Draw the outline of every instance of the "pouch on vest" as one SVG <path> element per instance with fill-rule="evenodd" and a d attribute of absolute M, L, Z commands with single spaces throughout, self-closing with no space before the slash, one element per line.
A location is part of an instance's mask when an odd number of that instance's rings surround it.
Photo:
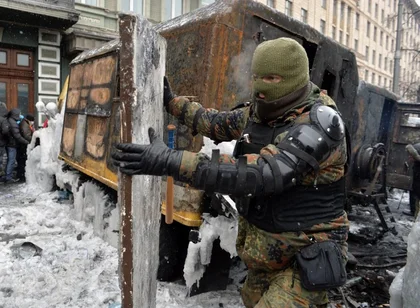
<path fill-rule="evenodd" d="M 345 284 L 346 280 L 346 271 L 343 260 L 342 254 L 337 244 L 333 241 L 325 241 L 323 242 L 316 242 L 300 250 L 296 255 L 297 264 L 301 278 L 301 282 L 304 288 L 311 291 L 320 290 L 325 290 L 339 287 Z"/>

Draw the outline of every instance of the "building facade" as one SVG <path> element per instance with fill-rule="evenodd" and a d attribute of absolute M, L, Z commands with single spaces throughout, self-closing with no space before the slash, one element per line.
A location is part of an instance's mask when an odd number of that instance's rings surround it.
<path fill-rule="evenodd" d="M 358 68 L 360 79 L 392 91 L 393 86 L 394 62 L 396 43 L 398 0 L 268 0 L 260 0 L 258 1 L 272 7 L 292 17 L 310 25 L 327 36 L 350 48 L 355 52 L 358 62 Z M 416 101 L 420 82 L 420 9 L 414 0 L 403 0 L 403 16 L 401 38 L 401 49 L 399 94 L 407 101 Z"/>
<path fill-rule="evenodd" d="M 6 102 L 9 109 L 19 107 L 23 114 L 36 113 L 35 106 L 36 101 L 51 102 L 56 101 L 69 71 L 68 63 L 82 51 L 99 46 L 108 41 L 118 37 L 118 12 L 137 12 L 156 24 L 212 3 L 216 0 L 13 0 L 0 0 L 0 101 Z M 262 3 L 272 7 L 283 13 L 310 25 L 329 37 L 352 49 L 357 56 L 359 76 L 368 82 L 392 90 L 397 22 L 398 0 L 257 0 Z M 401 47 L 400 94 L 407 101 L 415 101 L 420 83 L 420 9 L 414 0 L 403 0 L 404 6 Z M 45 115 L 38 114 L 38 124 L 42 123 Z"/>

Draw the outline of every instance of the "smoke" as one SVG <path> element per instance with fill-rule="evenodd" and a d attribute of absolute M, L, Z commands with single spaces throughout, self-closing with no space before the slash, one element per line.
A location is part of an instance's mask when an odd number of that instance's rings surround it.
<path fill-rule="evenodd" d="M 233 57 L 230 64 L 232 72 L 232 86 L 237 89 L 236 98 L 238 102 L 242 102 L 249 101 L 251 97 L 252 89 L 252 78 L 251 67 L 252 57 L 257 45 L 254 40 L 244 40 L 241 53 Z"/>

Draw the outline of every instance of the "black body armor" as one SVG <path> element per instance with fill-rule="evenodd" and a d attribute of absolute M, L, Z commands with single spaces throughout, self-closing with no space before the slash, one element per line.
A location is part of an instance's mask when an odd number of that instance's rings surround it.
<path fill-rule="evenodd" d="M 336 148 L 344 142 L 345 132 L 344 123 L 336 110 L 318 103 L 310 109 L 310 124 L 298 124 L 290 123 L 280 126 L 272 127 L 254 122 L 250 120 L 235 148 L 234 155 L 237 159 L 237 164 L 220 164 L 218 152 L 214 150 L 211 162 L 198 165 L 195 175 L 194 186 L 202 189 L 209 193 L 218 192 L 231 195 L 235 198 L 237 208 L 240 214 L 257 227 L 271 233 L 306 230 L 316 224 L 327 222 L 343 214 L 345 197 L 345 179 L 329 184 L 310 186 L 299 185 L 305 174 L 311 171 L 318 172 L 320 164 L 327 159 Z M 275 137 L 287 131 L 285 139 L 276 145 L 282 151 L 275 156 L 262 155 L 257 165 L 247 164 L 245 154 L 259 154 L 261 149 L 269 144 L 274 144 Z"/>

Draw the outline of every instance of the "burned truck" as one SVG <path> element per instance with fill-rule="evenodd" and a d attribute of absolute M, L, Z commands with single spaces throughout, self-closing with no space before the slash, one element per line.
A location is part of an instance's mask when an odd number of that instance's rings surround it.
<path fill-rule="evenodd" d="M 386 169 L 387 164 L 399 161 L 392 155 L 393 146 L 389 138 L 395 132 L 393 124 L 396 118 L 396 98 L 393 94 L 366 84 L 359 85 L 359 81 L 356 58 L 353 52 L 310 27 L 262 4 L 249 0 L 219 0 L 210 5 L 154 27 L 167 41 L 166 73 L 175 93 L 191 97 L 204 106 L 226 111 L 250 99 L 252 78 L 250 71 L 252 55 L 258 44 L 267 40 L 283 37 L 293 38 L 301 44 L 308 54 L 311 81 L 329 94 L 336 102 L 348 128 L 353 146 L 351 155 L 352 165 L 349 171 L 347 190 L 357 196 L 384 194 L 386 185 L 398 185 L 395 181 L 386 182 L 387 171 L 395 171 L 388 179 L 394 179 L 401 172 L 405 177 L 406 171 L 395 167 Z M 94 50 L 87 51 L 71 63 L 60 158 L 70 167 L 95 180 L 115 192 L 118 186 L 117 170 L 112 164 L 110 157 L 114 144 L 120 141 L 120 93 L 123 86 L 120 82 L 121 62 L 120 41 L 116 40 Z M 167 280 L 175 275 L 175 269 L 181 270 L 186 253 L 189 230 L 199 227 L 202 222 L 202 213 L 206 210 L 203 193 L 179 183 L 175 183 L 174 202 L 174 224 L 167 226 L 162 218 L 160 266 L 166 270 L 160 271 L 160 278 Z M 203 145 L 203 137 L 178 123 L 175 119 L 168 117 L 167 122 L 176 125 L 176 149 L 199 152 Z M 166 215 L 166 205 L 164 201 L 161 206 L 162 215 Z M 376 99 L 377 92 L 381 98 Z"/>

